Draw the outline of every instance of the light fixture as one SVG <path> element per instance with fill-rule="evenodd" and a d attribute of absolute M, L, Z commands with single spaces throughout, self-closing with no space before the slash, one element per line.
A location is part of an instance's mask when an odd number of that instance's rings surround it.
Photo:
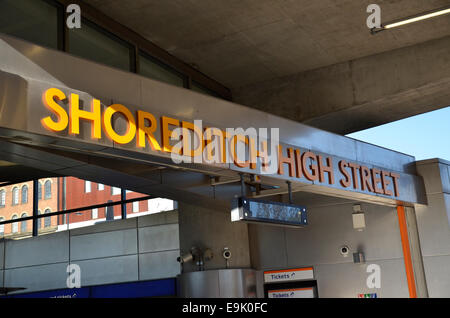
<path fill-rule="evenodd" d="M 357 230 L 358 231 L 363 231 L 366 225 L 365 224 L 365 217 L 364 213 L 361 209 L 361 205 L 357 204 L 356 203 L 353 207 L 352 219 L 353 223 L 353 228 Z"/>
<path fill-rule="evenodd" d="M 376 27 L 371 29 L 371 33 L 374 34 L 380 32 L 384 30 L 390 29 L 411 23 L 412 23 L 439 16 L 445 15 L 450 13 L 450 6 L 448 7 L 442 8 L 440 9 L 427 12 L 401 19 L 386 23 L 381 25 L 381 27 L 377 28 Z"/>

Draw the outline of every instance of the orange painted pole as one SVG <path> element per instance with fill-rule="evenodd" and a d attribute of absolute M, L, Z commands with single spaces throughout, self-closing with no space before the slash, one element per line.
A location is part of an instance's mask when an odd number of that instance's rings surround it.
<path fill-rule="evenodd" d="M 416 287 L 415 281 L 410 248 L 408 234 L 407 230 L 407 226 L 404 208 L 403 206 L 397 206 L 397 212 L 398 216 L 400 233 L 402 245 L 405 267 L 407 280 L 410 298 L 417 298 Z"/>

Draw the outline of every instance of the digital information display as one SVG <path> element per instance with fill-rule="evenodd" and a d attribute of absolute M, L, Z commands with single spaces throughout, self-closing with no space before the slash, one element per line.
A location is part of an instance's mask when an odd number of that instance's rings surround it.
<path fill-rule="evenodd" d="M 236 221 L 259 222 L 277 225 L 283 225 L 301 227 L 307 225 L 307 214 L 306 207 L 279 202 L 268 201 L 257 199 L 242 197 L 235 199 L 232 203 L 231 220 Z"/>

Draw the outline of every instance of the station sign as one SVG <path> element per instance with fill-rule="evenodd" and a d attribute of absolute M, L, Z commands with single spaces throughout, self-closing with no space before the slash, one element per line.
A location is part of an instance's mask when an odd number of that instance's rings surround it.
<path fill-rule="evenodd" d="M 313 288 L 309 287 L 310 288 L 295 288 L 289 289 L 273 290 L 269 290 L 268 293 L 268 298 L 314 298 L 314 292 Z"/>
<path fill-rule="evenodd" d="M 314 280 L 314 272 L 312 267 L 307 267 L 305 268 L 301 268 L 281 270 L 264 271 L 264 282 L 267 283 L 290 282 L 293 281 Z"/>

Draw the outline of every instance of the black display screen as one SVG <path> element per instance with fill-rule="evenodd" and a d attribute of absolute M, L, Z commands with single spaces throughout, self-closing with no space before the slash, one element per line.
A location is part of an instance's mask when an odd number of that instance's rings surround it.
<path fill-rule="evenodd" d="M 307 220 L 306 207 L 286 203 L 269 201 L 257 199 L 251 199 L 243 197 L 237 199 L 239 211 L 239 220 L 270 223 L 293 225 L 298 226 L 303 225 L 307 225 Z"/>

